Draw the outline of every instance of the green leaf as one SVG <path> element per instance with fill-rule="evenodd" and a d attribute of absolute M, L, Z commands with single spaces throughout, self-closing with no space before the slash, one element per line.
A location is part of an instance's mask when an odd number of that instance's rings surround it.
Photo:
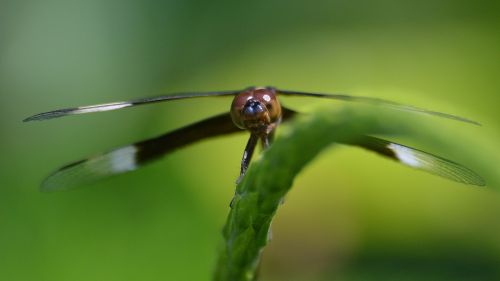
<path fill-rule="evenodd" d="M 282 200 L 292 186 L 294 178 L 302 169 L 308 163 L 324 149 L 334 143 L 353 141 L 361 135 L 387 135 L 418 139 L 424 136 L 429 140 L 435 134 L 441 143 L 439 127 L 423 126 L 421 115 L 388 110 L 380 107 L 371 107 L 360 110 L 355 107 L 345 107 L 340 110 L 319 110 L 309 115 L 303 115 L 282 128 L 278 137 L 271 147 L 263 153 L 262 157 L 253 163 L 249 169 L 244 179 L 237 187 L 230 212 L 223 230 L 224 243 L 220 251 L 214 279 L 218 281 L 255 280 L 261 253 L 268 241 L 271 222 Z"/>

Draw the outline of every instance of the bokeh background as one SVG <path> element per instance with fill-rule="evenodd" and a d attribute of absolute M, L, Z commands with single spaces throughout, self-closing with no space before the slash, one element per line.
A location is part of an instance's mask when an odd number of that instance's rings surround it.
<path fill-rule="evenodd" d="M 150 137 L 228 109 L 230 101 L 223 98 L 189 100 L 35 123 L 21 123 L 22 119 L 32 114 L 62 107 L 115 101 L 179 91 L 203 91 L 237 89 L 253 85 L 271 85 L 287 89 L 380 97 L 473 118 L 484 125 L 477 127 L 441 120 L 444 133 L 473 156 L 447 155 L 457 160 L 467 160 L 471 167 L 498 166 L 500 67 L 500 6 L 498 1 L 462 1 L 446 0 L 424 1 L 212 1 L 44 0 L 10 1 L 0 0 L 0 280 L 210 280 L 232 194 L 246 135 L 242 134 L 206 141 L 182 150 L 136 172 L 73 191 L 46 194 L 37 191 L 41 179 L 60 165 L 111 148 Z M 418 172 L 356 148 L 336 147 L 323 153 L 301 173 L 273 223 L 273 239 L 264 254 L 260 274 L 263 280 L 500 280 L 500 199 L 499 186 L 477 189 Z M 425 147 L 439 153 L 439 144 L 421 143 Z M 318 102 L 305 99 L 296 105 Z"/>

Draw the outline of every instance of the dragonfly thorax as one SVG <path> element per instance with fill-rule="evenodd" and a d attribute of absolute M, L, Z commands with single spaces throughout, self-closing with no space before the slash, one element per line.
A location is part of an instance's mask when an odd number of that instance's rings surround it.
<path fill-rule="evenodd" d="M 271 129 L 274 128 L 281 118 L 281 105 L 277 99 L 275 89 L 267 87 L 268 88 L 251 88 L 244 91 L 235 96 L 231 106 L 231 116 L 234 123 L 237 127 L 248 130 L 256 134 L 268 134 Z"/>

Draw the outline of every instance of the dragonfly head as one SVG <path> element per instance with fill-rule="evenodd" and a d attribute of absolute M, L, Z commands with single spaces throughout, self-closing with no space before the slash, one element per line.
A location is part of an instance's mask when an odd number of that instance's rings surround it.
<path fill-rule="evenodd" d="M 258 88 L 250 88 L 236 95 L 231 106 L 231 116 L 234 123 L 237 127 L 251 131 L 252 133 L 261 134 L 268 134 L 276 125 L 281 119 L 281 106 L 277 98 L 276 92 L 274 88 L 266 87 L 267 88 L 260 87 Z"/>

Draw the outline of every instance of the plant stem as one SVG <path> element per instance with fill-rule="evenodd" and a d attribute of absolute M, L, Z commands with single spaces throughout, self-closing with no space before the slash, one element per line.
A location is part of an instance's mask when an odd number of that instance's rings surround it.
<path fill-rule="evenodd" d="M 412 137 L 418 134 L 414 128 L 418 122 L 401 112 L 389 111 L 376 106 L 376 110 L 355 110 L 348 108 L 334 111 L 330 110 L 322 110 L 306 116 L 302 116 L 283 129 L 274 143 L 263 153 L 262 157 L 251 165 L 244 179 L 237 187 L 230 212 L 223 230 L 224 244 L 220 250 L 214 277 L 215 281 L 248 281 L 256 279 L 256 270 L 260 261 L 261 253 L 268 242 L 271 222 L 283 198 L 291 188 L 294 179 L 304 166 L 326 147 L 335 142 L 349 142 L 363 135 L 378 134 L 404 135 Z"/>

